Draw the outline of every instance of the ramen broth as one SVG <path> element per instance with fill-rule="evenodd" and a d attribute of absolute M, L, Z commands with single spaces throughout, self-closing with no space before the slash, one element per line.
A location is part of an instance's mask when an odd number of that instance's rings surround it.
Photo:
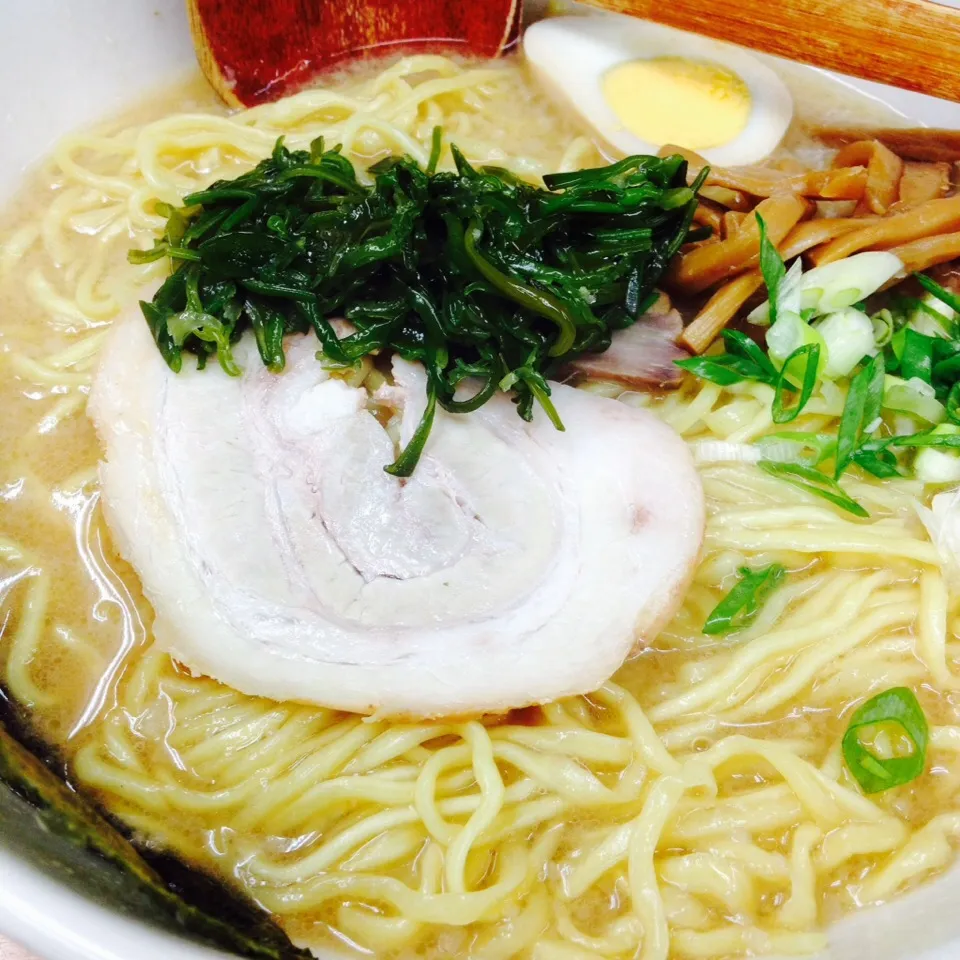
<path fill-rule="evenodd" d="M 933 547 L 913 509 L 925 494 L 918 481 L 853 480 L 850 490 L 870 508 L 871 523 L 855 524 L 747 464 L 717 464 L 702 468 L 709 520 L 703 558 L 682 609 L 664 634 L 597 694 L 480 721 L 395 724 L 245 696 L 180 667 L 151 644 L 151 612 L 132 569 L 117 556 L 101 514 L 97 484 L 98 442 L 84 411 L 99 347 L 112 320 L 152 293 L 166 266 L 126 264 L 127 248 L 146 245 L 163 221 L 150 206 L 252 166 L 280 133 L 299 146 L 322 132 L 362 167 L 411 143 L 427 150 L 434 123 L 474 161 L 497 163 L 527 177 L 599 164 L 603 159 L 582 129 L 543 97 L 516 62 L 442 65 L 447 87 L 404 108 L 416 82 L 430 83 L 436 61 L 414 66 L 365 64 L 328 81 L 341 98 L 302 107 L 284 101 L 232 121 L 199 85 L 173 90 L 97 130 L 69 136 L 30 178 L 4 219 L 0 298 L 0 671 L 5 689 L 28 709 L 37 730 L 65 753 L 73 778 L 146 843 L 166 848 L 241 889 L 274 913 L 295 942 L 317 948 L 330 943 L 381 956 L 674 956 L 709 957 L 812 952 L 822 947 L 824 926 L 855 907 L 885 900 L 945 865 L 947 841 L 960 823 L 960 733 L 954 619 Z M 856 703 L 897 684 L 916 689 L 933 731 L 928 774 L 904 788 L 866 799 L 843 768 L 838 744 Z M 623 394 L 622 402 L 649 405 L 687 439 L 750 440 L 768 430 L 766 396 L 748 387 L 724 389 L 689 378 L 681 390 L 661 396 Z M 807 74 L 791 83 L 799 116 L 775 162 L 822 160 L 826 153 L 804 131 L 809 121 L 897 124 L 900 119 L 874 102 Z M 742 565 L 784 564 L 792 574 L 744 635 L 710 640 L 699 629 Z M 484 820 L 484 764 L 495 763 L 505 796 Z M 696 780 L 698 757 L 714 771 L 718 795 Z"/>

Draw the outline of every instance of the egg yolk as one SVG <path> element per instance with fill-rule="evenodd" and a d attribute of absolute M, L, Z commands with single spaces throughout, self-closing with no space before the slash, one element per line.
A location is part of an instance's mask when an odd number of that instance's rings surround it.
<path fill-rule="evenodd" d="M 603 95 L 625 128 L 640 138 L 656 145 L 673 144 L 692 150 L 700 150 L 721 145 L 737 137 L 746 127 L 751 112 L 751 97 L 748 87 L 738 75 L 717 63 L 676 57 L 660 57 L 621 63 L 610 70 L 603 79 Z"/>

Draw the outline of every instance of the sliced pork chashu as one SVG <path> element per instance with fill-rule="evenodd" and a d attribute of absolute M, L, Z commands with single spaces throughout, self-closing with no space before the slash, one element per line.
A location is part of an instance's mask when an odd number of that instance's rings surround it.
<path fill-rule="evenodd" d="M 286 372 L 274 375 L 262 366 L 251 338 L 235 348 L 244 375 L 231 379 L 215 366 L 174 374 L 165 366 L 141 317 L 130 317 L 111 332 L 89 405 L 106 454 L 101 471 L 104 511 L 120 550 L 138 572 L 156 614 L 155 639 L 179 661 L 247 693 L 387 716 L 428 717 L 495 712 L 595 689 L 674 614 L 697 559 L 704 523 L 702 488 L 684 443 L 652 414 L 569 387 L 553 384 L 553 399 L 567 430 L 559 433 L 540 411 L 528 425 L 502 393 L 468 416 L 438 412 L 424 455 L 413 477 L 401 482 L 382 469 L 395 458 L 395 444 L 370 410 L 368 392 L 331 377 L 316 359 L 317 341 L 310 336 L 289 340 Z M 384 391 L 402 412 L 401 442 L 408 441 L 424 408 L 424 373 L 418 365 L 394 360 L 395 384 Z"/>

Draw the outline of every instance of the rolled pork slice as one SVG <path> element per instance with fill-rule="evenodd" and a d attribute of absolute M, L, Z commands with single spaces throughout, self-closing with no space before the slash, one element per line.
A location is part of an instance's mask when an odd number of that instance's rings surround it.
<path fill-rule="evenodd" d="M 330 374 L 315 356 L 319 344 L 311 335 L 288 338 L 286 371 L 275 375 L 261 365 L 252 336 L 234 348 L 244 374 L 232 379 L 215 365 L 174 373 L 165 365 L 141 316 L 117 322 L 104 350 L 88 408 L 105 449 L 101 472 L 103 509 L 118 548 L 136 570 L 155 612 L 155 641 L 185 666 L 249 694 L 389 717 L 419 718 L 494 713 L 596 689 L 673 617 L 696 564 L 704 527 L 703 491 L 685 443 L 653 414 L 567 386 L 551 383 L 553 400 L 566 429 L 558 432 L 540 409 L 527 424 L 507 395 L 499 394 L 472 414 L 438 412 L 425 452 L 413 476 L 398 480 L 382 469 L 396 457 L 396 443 L 375 413 L 376 402 L 393 404 L 400 418 L 400 444 L 408 442 L 424 410 L 426 379 L 422 367 L 394 358 L 394 382 L 378 399 Z"/>

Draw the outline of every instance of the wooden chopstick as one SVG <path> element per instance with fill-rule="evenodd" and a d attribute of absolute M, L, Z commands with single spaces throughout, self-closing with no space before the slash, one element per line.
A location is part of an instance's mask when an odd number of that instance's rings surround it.
<path fill-rule="evenodd" d="M 945 99 L 960 101 L 960 10 L 927 0 L 584 0 L 591 5 L 628 14 L 790 59 Z"/>

